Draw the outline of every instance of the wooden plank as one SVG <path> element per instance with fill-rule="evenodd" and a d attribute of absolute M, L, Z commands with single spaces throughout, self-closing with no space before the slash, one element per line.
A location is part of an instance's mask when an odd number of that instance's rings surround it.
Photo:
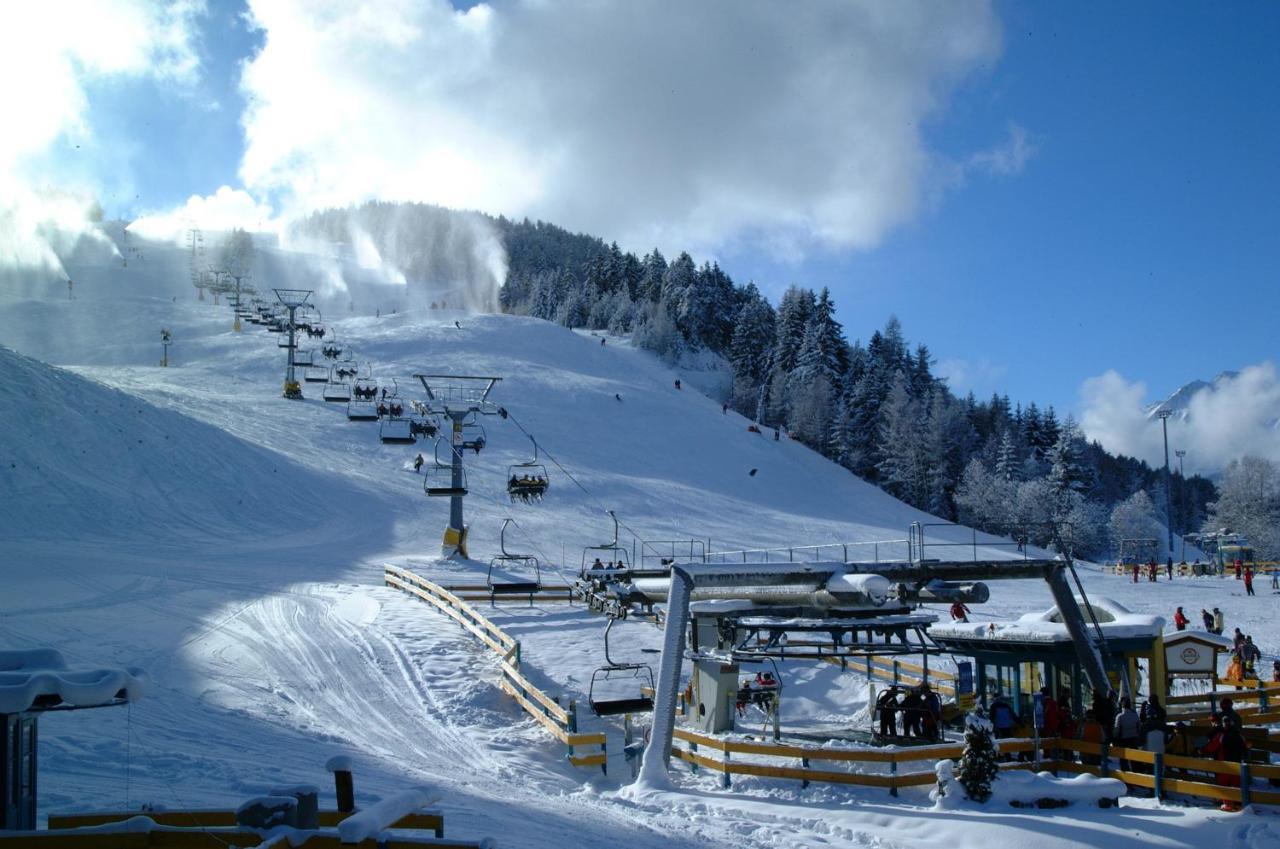
<path fill-rule="evenodd" d="M 1205 758 L 1197 758 L 1167 754 L 1164 757 L 1164 764 L 1166 768 L 1178 768 L 1202 771 L 1202 772 L 1240 775 L 1240 764 L 1238 763 Z"/>
<path fill-rule="evenodd" d="M 1163 787 L 1166 792 L 1170 792 L 1224 801 L 1241 802 L 1240 788 L 1222 786 L 1218 785 L 1170 778 L 1163 779 Z"/>
<path fill-rule="evenodd" d="M 520 693 L 518 689 L 505 678 L 500 680 L 500 687 L 517 701 L 525 711 L 548 730 L 560 741 L 567 744 L 569 740 L 569 733 L 552 718 L 546 715 L 541 709 L 536 707 Z"/>
<path fill-rule="evenodd" d="M 1108 777 L 1116 778 L 1130 785 L 1154 789 L 1155 783 L 1154 775 L 1145 773 L 1117 770 L 1113 770 L 1109 773 Z M 1164 785 L 1167 790 L 1169 782 L 1165 780 Z"/>
<path fill-rule="evenodd" d="M 567 726 L 572 720 L 571 714 L 564 708 L 530 682 L 525 677 L 513 663 L 503 660 L 500 665 L 502 670 L 514 684 L 524 688 L 533 699 L 539 703 L 561 723 Z"/>
<path fill-rule="evenodd" d="M 235 814 L 234 810 L 218 809 L 188 809 L 190 810 L 136 811 L 106 811 L 75 813 L 50 813 L 48 819 L 49 830 L 77 828 L 120 822 L 139 816 L 146 816 L 159 825 L 187 827 L 236 826 Z"/>
<path fill-rule="evenodd" d="M 1154 764 L 1154 753 L 1146 750 L 1140 749 L 1120 747 L 1111 747 L 1109 751 L 1110 757 L 1122 759 L 1127 761 L 1152 765 Z M 1166 764 L 1169 762 L 1166 757 Z"/>
<path fill-rule="evenodd" d="M 495 639 L 483 629 L 470 621 L 457 610 L 444 602 L 431 593 L 388 576 L 387 583 L 428 602 L 457 622 L 465 629 L 471 633 L 500 655 L 505 655 L 511 645 Z M 506 637 L 502 632 L 498 631 L 499 636 Z"/>
<path fill-rule="evenodd" d="M 25 847 L 38 847 L 38 849 L 146 849 L 151 845 L 149 833 L 107 833 L 73 834 L 57 831 L 0 831 L 0 846 L 10 845 L 18 849 Z"/>
<path fill-rule="evenodd" d="M 438 604 L 442 599 L 451 602 L 459 611 L 464 610 L 470 618 L 495 634 L 501 641 L 507 643 L 501 651 L 514 645 L 516 641 L 483 615 L 441 586 L 409 571 L 388 565 L 384 573 L 395 571 L 399 576 L 401 581 L 415 585 L 415 588 L 430 594 Z M 466 616 L 460 619 L 465 622 Z M 461 618 L 457 614 L 453 618 Z M 443 605 L 444 610 L 449 605 Z"/>
<path fill-rule="evenodd" d="M 584 756 L 569 756 L 569 762 L 576 767 L 585 767 L 602 766 L 607 763 L 607 754 L 602 752 L 597 754 Z"/>

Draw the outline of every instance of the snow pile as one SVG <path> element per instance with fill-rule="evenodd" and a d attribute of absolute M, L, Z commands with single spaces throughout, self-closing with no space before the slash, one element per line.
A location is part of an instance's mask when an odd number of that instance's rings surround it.
<path fill-rule="evenodd" d="M 5 434 L 0 493 L 0 539 L 63 539 L 85 535 L 155 539 L 200 534 L 217 537 L 246 532 L 267 533 L 285 525 L 314 524 L 315 520 L 301 494 L 333 488 L 336 482 L 299 469 L 289 458 L 259 449 L 206 424 L 0 347 L 0 369 L 6 376 L 0 387 L 0 432 Z"/>
<path fill-rule="evenodd" d="M 1057 777 L 1048 772 L 1032 772 L 1028 770 L 1004 770 L 993 787 L 992 801 L 1000 804 L 1030 806 L 1041 800 L 1050 800 L 1069 803 L 1083 802 L 1097 804 L 1102 800 L 1117 799 L 1127 794 L 1126 784 L 1118 779 L 1100 777 L 1085 773 L 1069 777 Z"/>
<path fill-rule="evenodd" d="M 1070 636 L 1056 605 L 1041 612 L 1025 614 L 1012 623 L 956 623 L 932 627 L 930 633 L 935 636 L 980 637 L 995 639 L 1054 642 L 1070 640 Z M 1087 605 L 1082 599 L 1077 599 L 1088 622 L 1090 606 L 1105 636 L 1109 638 L 1154 637 L 1161 633 L 1166 623 L 1162 616 L 1136 613 L 1113 599 L 1094 596 Z"/>
<path fill-rule="evenodd" d="M 146 674 L 138 668 L 116 669 L 69 669 L 60 652 L 49 649 L 0 651 L 0 714 L 19 713 L 32 707 L 39 700 L 79 707 L 98 705 L 109 702 L 119 696 L 130 702 L 137 699 L 145 692 Z"/>
<path fill-rule="evenodd" d="M 429 805 L 434 799 L 430 797 L 428 788 L 418 787 L 398 793 L 353 814 L 338 824 L 337 828 L 342 844 L 358 844 L 365 840 L 374 839 L 384 830 L 389 828 L 397 821 Z"/>

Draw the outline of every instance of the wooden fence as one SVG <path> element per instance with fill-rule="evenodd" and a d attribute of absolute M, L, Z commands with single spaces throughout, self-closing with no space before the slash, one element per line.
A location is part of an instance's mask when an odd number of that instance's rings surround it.
<path fill-rule="evenodd" d="M 829 662 L 840 666 L 847 671 L 860 672 L 869 679 L 897 685 L 916 686 L 925 680 L 926 667 L 890 656 L 869 655 L 859 658 L 830 658 Z M 944 670 L 927 669 L 927 677 L 931 688 L 945 696 L 955 697 L 955 674 Z"/>
<path fill-rule="evenodd" d="M 732 775 L 748 775 L 813 782 L 885 788 L 895 797 L 899 788 L 932 785 L 936 780 L 934 765 L 941 759 L 959 759 L 964 748 L 960 743 L 886 749 L 847 749 L 733 740 L 705 735 L 686 729 L 676 729 L 672 756 L 690 764 L 692 769 L 706 768 L 720 775 L 723 786 L 730 787 Z M 1001 769 L 1037 769 L 1057 772 L 1086 773 L 1120 779 L 1129 786 L 1147 788 L 1159 799 L 1170 793 L 1216 801 L 1280 805 L 1280 792 L 1258 788 L 1254 782 L 1280 780 L 1280 765 L 1232 762 L 1156 753 L 1077 740 L 1052 738 L 1036 741 L 1024 738 L 999 740 L 1000 753 L 1030 758 L 1038 747 L 1046 756 L 1039 761 L 1025 760 L 1001 762 Z M 813 762 L 845 765 L 847 769 L 813 768 Z M 858 765 L 872 765 L 878 772 L 854 771 Z M 916 765 L 909 771 L 899 768 L 905 765 Z"/>
<path fill-rule="evenodd" d="M 500 673 L 499 687 L 514 698 L 521 708 L 532 717 L 567 748 L 567 758 L 572 765 L 580 767 L 598 767 L 607 772 L 606 737 L 603 732 L 579 733 L 577 727 L 576 704 L 571 701 L 565 706 L 530 682 L 520 671 L 520 643 L 508 635 L 458 596 L 441 586 L 408 570 L 388 564 L 384 568 L 384 583 L 429 603 L 454 620 L 497 655 Z M 578 749 L 593 749 L 590 754 L 578 754 Z"/>

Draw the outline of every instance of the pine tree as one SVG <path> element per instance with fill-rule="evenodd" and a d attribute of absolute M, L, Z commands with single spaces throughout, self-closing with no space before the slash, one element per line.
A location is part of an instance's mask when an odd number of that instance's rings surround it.
<path fill-rule="evenodd" d="M 919 405 L 908 393 L 908 377 L 900 370 L 895 376 L 887 398 L 881 409 L 879 432 L 879 459 L 876 465 L 882 487 L 900 499 L 914 506 L 922 507 L 927 494 L 927 467 L 923 457 L 922 437 L 919 425 Z"/>
<path fill-rule="evenodd" d="M 955 777 L 964 788 L 968 799 L 980 803 L 985 803 L 991 798 L 993 790 L 992 785 L 998 778 L 997 750 L 990 721 L 979 713 L 970 713 L 965 720 L 965 745 Z"/>
<path fill-rule="evenodd" d="M 1011 431 L 1006 428 L 1001 435 L 995 469 L 998 477 L 1006 481 L 1015 482 L 1021 480 L 1021 466 L 1018 456 L 1017 446 Z"/>

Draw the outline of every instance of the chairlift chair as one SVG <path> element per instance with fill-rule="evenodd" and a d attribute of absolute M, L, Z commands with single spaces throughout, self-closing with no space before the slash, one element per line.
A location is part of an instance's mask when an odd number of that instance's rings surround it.
<path fill-rule="evenodd" d="M 377 401 L 353 398 L 348 402 L 347 413 L 348 419 L 352 421 L 374 421 L 378 420 Z"/>
<path fill-rule="evenodd" d="M 294 363 L 295 367 L 310 367 L 314 365 L 314 352 L 310 349 L 296 349 L 294 355 Z"/>
<path fill-rule="evenodd" d="M 492 603 L 495 597 L 501 595 L 528 595 L 531 604 L 533 595 L 541 590 L 540 564 L 538 559 L 531 555 L 514 554 L 507 551 L 505 544 L 505 532 L 512 520 L 508 517 L 504 521 L 500 534 L 500 542 L 501 554 L 491 559 L 486 580 Z M 513 572 L 532 576 L 532 580 L 518 580 L 508 577 Z M 495 569 L 499 573 L 495 578 Z"/>
<path fill-rule="evenodd" d="M 304 369 L 303 378 L 305 382 L 318 383 L 326 383 L 329 379 L 329 369 L 321 365 L 312 365 Z M 295 358 L 295 365 L 297 364 Z"/>
<path fill-rule="evenodd" d="M 296 334 L 292 339 L 286 335 L 282 335 L 278 340 L 277 347 L 284 349 L 292 348 L 296 349 L 298 345 Z M 294 364 L 297 365 L 297 359 L 295 354 Z"/>
<path fill-rule="evenodd" d="M 592 711 L 600 717 L 653 711 L 655 684 L 653 672 L 649 664 L 637 662 L 621 662 L 612 660 L 609 650 L 609 634 L 616 619 L 611 617 L 608 622 L 604 634 L 604 647 L 606 663 L 593 672 L 588 695 Z M 625 681 L 625 690 L 615 682 Z M 657 650 L 647 649 L 651 654 Z"/>
<path fill-rule="evenodd" d="M 329 378 L 322 392 L 323 399 L 327 402 L 334 402 L 349 403 L 351 399 L 351 385 L 345 382 L 337 373 L 338 367 L 334 366 L 330 368 Z"/>
<path fill-rule="evenodd" d="M 549 487 L 549 478 L 545 465 L 537 463 L 538 453 L 537 443 L 530 438 L 534 445 L 534 455 L 532 460 L 525 463 L 508 466 L 508 495 L 513 502 L 518 499 L 527 503 L 531 501 L 540 501 Z"/>
<path fill-rule="evenodd" d="M 437 454 L 434 463 L 423 467 L 424 475 L 424 493 L 430 497 L 447 497 L 464 496 L 468 494 L 465 469 L 461 471 L 461 487 L 454 487 L 452 476 L 452 465 L 441 462 Z M 441 440 L 437 440 L 436 447 L 437 452 Z"/>
<path fill-rule="evenodd" d="M 382 417 L 379 428 L 379 437 L 381 442 L 385 444 L 413 444 L 417 441 L 411 427 L 412 420 L 404 417 L 388 417 Z"/>
<path fill-rule="evenodd" d="M 486 444 L 487 440 L 485 431 L 482 425 L 478 423 L 468 423 L 463 425 L 462 430 L 462 440 L 460 446 L 460 450 L 472 450 L 478 455 Z"/>

